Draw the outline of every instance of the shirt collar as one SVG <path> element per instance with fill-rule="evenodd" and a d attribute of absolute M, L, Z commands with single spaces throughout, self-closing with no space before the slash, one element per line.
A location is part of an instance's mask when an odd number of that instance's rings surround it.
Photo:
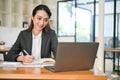
<path fill-rule="evenodd" d="M 32 32 L 32 37 L 33 39 L 37 38 L 41 38 L 42 34 L 42 30 L 36 37 Z"/>

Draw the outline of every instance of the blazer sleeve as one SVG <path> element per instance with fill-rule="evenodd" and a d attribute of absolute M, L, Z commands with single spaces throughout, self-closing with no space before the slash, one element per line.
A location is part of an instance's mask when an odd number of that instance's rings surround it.
<path fill-rule="evenodd" d="M 55 58 L 57 53 L 58 41 L 57 36 L 54 30 L 53 30 L 51 34 L 51 49 L 53 53 L 53 54 Z"/>
<path fill-rule="evenodd" d="M 6 56 L 5 54 L 5 61 L 16 61 L 17 56 L 18 57 L 21 50 L 20 40 L 21 38 L 21 31 L 19 35 L 18 36 L 18 37 L 16 41 L 10 50 L 7 54 Z"/>

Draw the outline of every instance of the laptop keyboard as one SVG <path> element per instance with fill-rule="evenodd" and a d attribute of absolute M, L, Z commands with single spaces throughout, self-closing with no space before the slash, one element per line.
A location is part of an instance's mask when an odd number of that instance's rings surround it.
<path fill-rule="evenodd" d="M 50 70 L 53 71 L 55 70 L 55 66 L 45 66 L 45 68 Z"/>

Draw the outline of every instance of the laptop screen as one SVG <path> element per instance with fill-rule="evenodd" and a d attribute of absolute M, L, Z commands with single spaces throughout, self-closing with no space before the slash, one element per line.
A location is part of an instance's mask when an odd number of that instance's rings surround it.
<path fill-rule="evenodd" d="M 79 43 L 74 43 L 70 42 L 64 43 L 66 42 L 62 43 L 64 42 L 60 43 L 59 42 L 57 53 L 55 67 L 55 71 L 64 71 L 79 70 L 88 70 L 93 68 L 95 59 L 96 57 L 97 52 L 99 43 L 95 42 L 91 42 Z"/>

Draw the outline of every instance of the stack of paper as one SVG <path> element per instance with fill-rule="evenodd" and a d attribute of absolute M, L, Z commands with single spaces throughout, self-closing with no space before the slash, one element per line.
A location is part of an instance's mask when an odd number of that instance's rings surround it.
<path fill-rule="evenodd" d="M 0 62 L 0 66 L 9 67 L 18 67 L 16 66 L 21 65 L 21 62 L 2 62 L 1 64 Z"/>
<path fill-rule="evenodd" d="M 40 67 L 49 66 L 53 66 L 55 62 L 55 60 L 51 58 L 41 58 L 43 59 L 33 61 L 32 63 L 28 63 L 14 62 L 4 62 L 0 63 L 0 66 L 3 66 L 6 67 L 4 66 L 9 67 Z"/>
<path fill-rule="evenodd" d="M 22 63 L 25 64 L 49 64 L 53 63 L 54 65 L 55 60 L 51 58 L 41 58 L 43 59 L 35 60 L 31 63 Z"/>

